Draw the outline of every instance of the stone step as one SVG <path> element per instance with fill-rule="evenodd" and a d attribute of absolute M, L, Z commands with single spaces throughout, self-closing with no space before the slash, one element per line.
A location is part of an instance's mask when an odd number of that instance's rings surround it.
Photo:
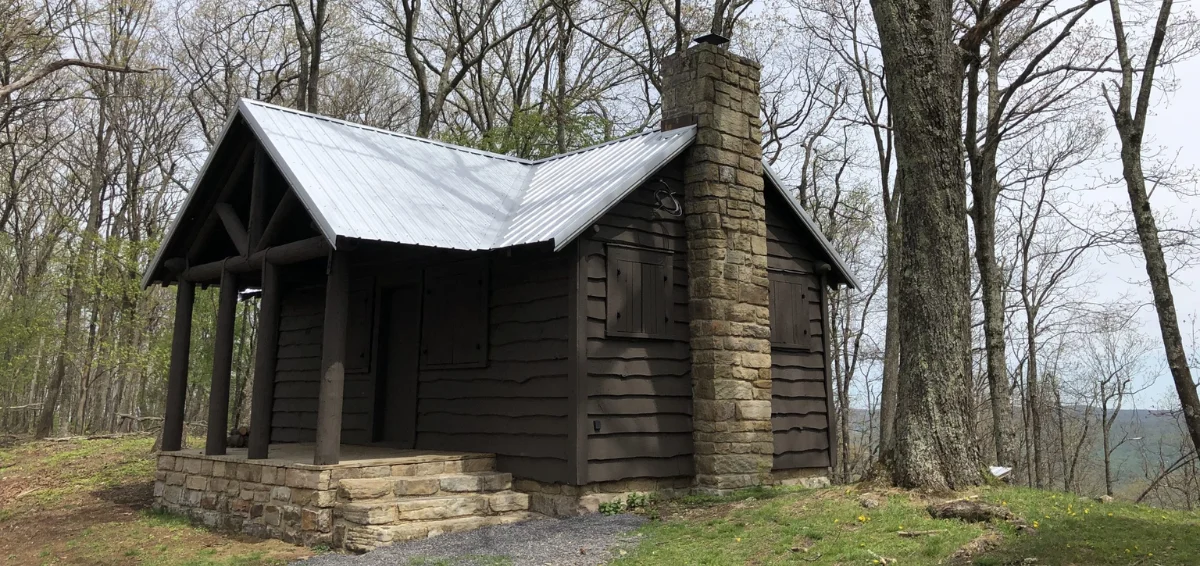
<path fill-rule="evenodd" d="M 478 472 L 450 473 L 422 476 L 402 476 L 340 480 L 338 490 L 338 500 L 348 502 L 386 500 L 395 497 L 450 495 L 462 493 L 481 492 L 487 493 L 508 490 L 512 485 L 512 474 L 490 471 Z"/>
<path fill-rule="evenodd" d="M 521 510 L 510 511 L 488 516 L 469 516 L 435 520 L 417 520 L 398 524 L 376 525 L 362 525 L 344 522 L 335 527 L 335 537 L 341 536 L 344 549 L 354 552 L 365 552 L 395 542 L 431 537 L 443 534 L 467 531 L 483 527 L 545 518 L 544 515 Z"/>
<path fill-rule="evenodd" d="M 346 522 L 361 525 L 382 525 L 416 521 L 441 520 L 461 517 L 494 515 L 508 512 L 529 510 L 529 494 L 506 490 L 489 493 L 466 493 L 420 497 L 410 496 L 342 503 L 335 510 L 335 514 Z"/>

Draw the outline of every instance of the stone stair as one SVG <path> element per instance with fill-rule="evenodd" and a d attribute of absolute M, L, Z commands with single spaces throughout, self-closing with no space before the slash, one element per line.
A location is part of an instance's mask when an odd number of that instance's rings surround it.
<path fill-rule="evenodd" d="M 528 511 L 529 495 L 512 490 L 512 474 L 496 472 L 494 457 L 475 457 L 393 468 L 391 476 L 343 479 L 339 481 L 335 511 L 335 543 L 349 551 L 364 552 L 390 543 L 470 530 L 485 526 L 510 523 L 542 517 Z"/>

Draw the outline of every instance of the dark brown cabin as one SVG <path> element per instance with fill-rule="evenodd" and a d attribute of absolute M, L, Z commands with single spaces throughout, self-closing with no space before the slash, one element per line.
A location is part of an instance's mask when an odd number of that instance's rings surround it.
<path fill-rule="evenodd" d="M 240 290 L 263 290 L 248 458 L 266 458 L 273 444 L 314 443 L 314 464 L 337 463 L 341 444 L 356 444 L 496 454 L 498 470 L 541 482 L 577 485 L 614 480 L 695 476 L 693 336 L 689 323 L 697 290 L 689 285 L 689 220 L 688 156 L 705 124 L 638 135 L 542 161 L 527 161 L 417 139 L 243 99 L 145 277 L 144 284 L 178 285 L 178 305 L 163 446 L 167 450 L 179 449 L 194 285 L 221 287 L 206 453 L 224 454 L 234 307 Z M 769 290 L 770 410 L 774 471 L 831 466 L 836 436 L 826 350 L 825 299 L 830 286 L 856 284 L 837 254 L 768 169 L 762 169 L 767 286 Z"/>

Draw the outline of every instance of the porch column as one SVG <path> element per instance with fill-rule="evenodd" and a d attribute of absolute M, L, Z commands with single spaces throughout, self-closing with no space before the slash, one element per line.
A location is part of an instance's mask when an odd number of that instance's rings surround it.
<path fill-rule="evenodd" d="M 161 445 L 163 451 L 181 450 L 182 445 L 184 417 L 190 349 L 191 328 L 194 299 L 194 283 L 181 278 L 177 283 L 177 297 L 167 390 L 166 403 Z"/>
<path fill-rule="evenodd" d="M 262 271 L 262 295 L 260 304 L 251 410 L 250 433 L 248 443 L 248 459 L 263 459 L 268 457 L 277 351 L 280 308 L 280 280 L 277 266 L 268 261 L 264 261 Z"/>
<path fill-rule="evenodd" d="M 345 339 L 348 319 L 349 293 L 349 272 L 348 259 L 344 251 L 332 250 L 330 254 L 327 282 L 322 344 L 322 375 L 319 392 L 314 464 L 318 465 L 337 464 L 340 458 L 340 440 L 344 382 Z"/>
<path fill-rule="evenodd" d="M 210 389 L 209 412 L 205 455 L 225 455 L 226 449 L 230 380 L 232 361 L 234 332 L 238 291 L 237 276 L 227 269 L 221 276 L 218 314 L 214 344 L 212 376 Z"/>

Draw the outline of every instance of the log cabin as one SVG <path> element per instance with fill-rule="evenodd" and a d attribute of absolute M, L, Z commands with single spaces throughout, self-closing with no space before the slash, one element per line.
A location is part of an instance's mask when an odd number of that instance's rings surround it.
<path fill-rule="evenodd" d="M 250 533 L 361 550 L 398 540 L 526 517 L 528 512 L 555 515 L 594 511 L 599 503 L 630 491 L 719 491 L 825 476 L 837 453 L 826 336 L 828 289 L 858 284 L 834 248 L 762 158 L 756 63 L 730 53 L 709 38 L 664 61 L 662 127 L 550 158 L 533 161 L 427 140 L 246 99 L 238 103 L 144 276 L 143 285 L 175 285 L 177 298 L 165 420 L 155 496 L 159 506 Z M 202 450 L 183 450 L 181 441 L 195 288 L 214 285 L 220 288 L 206 441 Z M 246 289 L 261 289 L 248 448 L 226 446 L 235 304 Z M 429 507 L 469 510 L 428 514 Z"/>

